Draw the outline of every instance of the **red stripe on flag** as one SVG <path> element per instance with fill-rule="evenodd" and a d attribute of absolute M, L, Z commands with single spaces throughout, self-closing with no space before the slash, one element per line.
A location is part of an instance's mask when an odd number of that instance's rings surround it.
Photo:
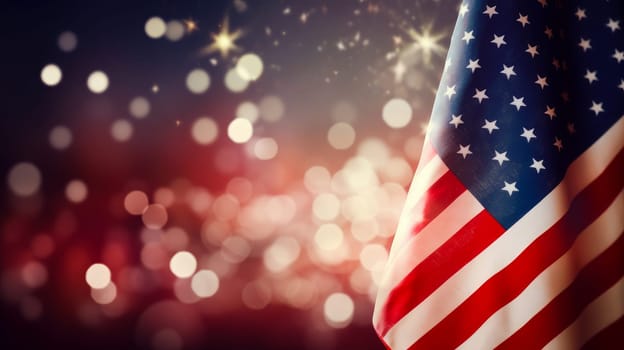
<path fill-rule="evenodd" d="M 453 236 L 412 270 L 390 293 L 384 306 L 384 312 L 381 319 L 379 330 L 382 336 L 408 312 L 419 304 L 463 266 L 471 260 L 506 231 L 487 211 L 483 210 L 465 225 Z"/>
<path fill-rule="evenodd" d="M 529 246 L 526 250 L 504 269 L 492 277 L 458 307 L 433 328 L 413 344 L 411 348 L 429 349 L 438 347 L 455 348 L 464 341 L 497 310 L 512 300 L 540 273 L 568 250 L 577 235 L 581 232 L 604 211 L 624 187 L 624 177 L 621 173 L 624 162 L 624 150 L 621 150 L 601 175 L 582 191 L 572 202 L 567 213 L 555 224 Z"/>
<path fill-rule="evenodd" d="M 418 212 L 422 215 L 422 219 L 415 224 L 412 231 L 415 234 L 419 232 L 425 227 L 449 205 L 467 189 L 452 172 L 448 171 L 429 188 L 424 196 L 420 199 L 418 203 L 414 208 L 414 212 Z"/>
<path fill-rule="evenodd" d="M 624 274 L 624 235 L 621 235 L 608 249 L 584 267 L 571 285 L 548 304 L 545 308 L 541 310 L 526 324 L 497 347 L 497 349 L 515 349 L 542 348 L 553 338 L 571 324 L 576 319 L 586 306 L 617 282 Z"/>
<path fill-rule="evenodd" d="M 601 349 L 599 350 L 619 349 L 621 350 L 622 346 L 624 329 L 624 315 L 616 321 L 601 331 L 597 334 L 585 344 L 581 348 L 582 350 L 586 350 Z"/>

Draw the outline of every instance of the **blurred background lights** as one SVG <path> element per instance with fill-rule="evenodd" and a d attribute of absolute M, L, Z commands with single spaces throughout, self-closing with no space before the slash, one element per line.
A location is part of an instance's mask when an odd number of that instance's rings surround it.
<path fill-rule="evenodd" d="M 265 96 L 260 100 L 259 104 L 260 114 L 263 120 L 270 122 L 276 122 L 282 119 L 285 111 L 285 107 L 282 101 L 279 97 L 275 96 Z"/>
<path fill-rule="evenodd" d="M 179 41 L 184 36 L 185 32 L 185 27 L 180 21 L 174 20 L 171 21 L 167 22 L 165 34 L 165 36 L 168 40 L 173 41 Z"/>
<path fill-rule="evenodd" d="M 340 122 L 333 125 L 328 131 L 327 135 L 327 139 L 330 145 L 334 148 L 340 150 L 348 149 L 354 143 L 356 135 L 355 131 L 351 125 L 344 122 Z"/>
<path fill-rule="evenodd" d="M 92 288 L 97 289 L 101 289 L 105 287 L 111 283 L 111 272 L 109 268 L 105 265 L 100 263 L 93 264 L 86 270 L 85 277 L 87 284 Z"/>
<path fill-rule="evenodd" d="M 325 224 L 322 224 L 317 230 L 314 236 L 314 241 L 318 247 L 324 250 L 333 250 L 337 248 L 342 244 L 344 235 L 342 229 L 337 225 L 333 223 L 329 223 Z"/>
<path fill-rule="evenodd" d="M 110 304 L 116 299 L 117 295 L 117 288 L 115 283 L 111 282 L 102 288 L 91 288 L 91 296 L 94 301 L 99 304 L 103 305 Z"/>
<path fill-rule="evenodd" d="M 250 140 L 253 134 L 253 126 L 249 120 L 240 118 L 234 118 L 230 123 L 227 130 L 228 136 L 233 142 L 238 143 L 244 143 Z"/>
<path fill-rule="evenodd" d="M 319 166 L 314 166 L 307 169 L 304 175 L 304 184 L 307 190 L 313 193 L 317 193 L 326 192 L 330 187 L 331 178 L 331 174 L 327 168 Z"/>
<path fill-rule="evenodd" d="M 338 215 L 340 211 L 340 201 L 337 196 L 331 193 L 321 193 L 314 198 L 313 205 L 313 212 L 316 218 L 321 220 L 328 221 L 335 219 Z"/>
<path fill-rule="evenodd" d="M 147 36 L 153 39 L 157 39 L 162 37 L 166 33 L 167 27 L 163 19 L 159 17 L 151 17 L 146 21 L 144 29 Z"/>
<path fill-rule="evenodd" d="M 383 108 L 382 115 L 384 121 L 389 127 L 394 128 L 403 128 L 411 121 L 412 117 L 412 109 L 408 102 L 403 99 L 399 98 L 395 98 L 390 100 L 385 104 Z"/>
<path fill-rule="evenodd" d="M 37 261 L 31 261 L 26 263 L 21 270 L 21 276 L 23 281 L 25 285 L 31 288 L 37 288 L 43 286 L 47 282 L 48 276 L 48 272 L 46 267 L 41 263 Z"/>
<path fill-rule="evenodd" d="M 59 84 L 62 78 L 62 73 L 60 68 L 55 64 L 47 64 L 42 70 L 40 75 L 42 81 L 45 85 L 52 86 Z"/>
<path fill-rule="evenodd" d="M 151 204 L 146 208 L 142 214 L 142 220 L 145 226 L 150 229 L 160 229 L 165 226 L 168 220 L 168 216 L 167 211 L 165 207 L 159 204 Z"/>
<path fill-rule="evenodd" d="M 198 117 L 194 122 L 191 129 L 191 133 L 193 140 L 199 144 L 204 145 L 210 144 L 214 142 L 217 138 L 218 134 L 218 126 L 216 122 L 211 118 L 207 117 Z"/>
<path fill-rule="evenodd" d="M 249 85 L 249 81 L 243 78 L 235 68 L 228 70 L 225 76 L 224 81 L 226 88 L 230 91 L 235 93 L 239 93 L 245 91 Z"/>
<path fill-rule="evenodd" d="M 113 139 L 118 142 L 124 142 L 128 141 L 132 137 L 134 128 L 130 122 L 124 119 L 119 119 L 114 121 L 111 125 L 110 132 Z"/>
<path fill-rule="evenodd" d="M 261 280 L 256 280 L 258 281 L 253 281 L 246 284 L 241 293 L 241 298 L 244 304 L 249 308 L 255 310 L 263 309 L 265 307 L 271 302 L 272 298 L 272 292 L 269 284 Z"/>
<path fill-rule="evenodd" d="M 189 72 L 186 78 L 186 85 L 189 91 L 195 94 L 201 94 L 207 91 L 210 85 L 210 78 L 208 74 L 205 70 L 197 68 Z"/>
<path fill-rule="evenodd" d="M 143 191 L 135 190 L 130 192 L 125 196 L 124 201 L 124 207 L 129 214 L 134 215 L 141 215 L 147 208 L 149 203 L 147 195 Z"/>
<path fill-rule="evenodd" d="M 191 286 L 194 293 L 198 296 L 202 298 L 207 298 L 212 296 L 218 291 L 219 287 L 219 278 L 213 271 L 209 270 L 200 270 L 193 275 L 191 282 Z"/>
<path fill-rule="evenodd" d="M 9 187 L 14 194 L 20 196 L 30 196 L 36 193 L 39 189 L 41 185 L 41 174 L 38 168 L 34 164 L 27 162 L 22 162 L 13 166 L 9 172 L 7 178 L 7 182 Z"/>
<path fill-rule="evenodd" d="M 383 269 L 388 256 L 388 254 L 384 246 L 380 244 L 369 244 L 364 247 L 360 253 L 360 261 L 363 267 L 368 270 L 371 271 Z"/>
<path fill-rule="evenodd" d="M 236 112 L 236 117 L 246 119 L 252 123 L 256 122 L 259 117 L 259 109 L 254 103 L 249 101 L 245 101 L 238 105 Z"/>
<path fill-rule="evenodd" d="M 71 145 L 73 138 L 71 131 L 68 127 L 60 125 L 54 127 L 49 134 L 49 142 L 53 149 L 62 150 L 67 149 Z"/>
<path fill-rule="evenodd" d="M 65 52 L 70 52 L 75 50 L 77 46 L 78 42 L 77 36 L 73 32 L 69 31 L 65 31 L 60 34 L 58 38 L 57 43 L 59 47 L 59 49 Z"/>
<path fill-rule="evenodd" d="M 240 77 L 248 81 L 254 81 L 258 79 L 261 75 L 263 71 L 263 63 L 259 56 L 253 53 L 247 53 L 240 57 L 237 62 L 236 69 Z"/>
<path fill-rule="evenodd" d="M 81 180 L 72 180 L 66 185 L 65 192 L 66 198 L 71 202 L 75 203 L 79 203 L 84 201 L 87 197 L 88 191 L 87 185 Z"/>
<path fill-rule="evenodd" d="M 295 238 L 288 236 L 280 236 L 265 250 L 263 258 L 264 258 L 264 263 L 268 270 L 275 272 L 281 272 L 290 266 L 299 256 L 301 248 L 299 243 Z"/>
<path fill-rule="evenodd" d="M 169 263 L 170 270 L 176 277 L 181 278 L 187 278 L 193 275 L 196 270 L 197 266 L 197 261 L 194 255 L 187 251 L 181 251 L 174 254 Z"/>
<path fill-rule="evenodd" d="M 149 114 L 150 110 L 150 103 L 146 98 L 141 96 L 137 96 L 130 101 L 129 107 L 129 111 L 132 116 L 138 119 L 145 118 Z"/>
<path fill-rule="evenodd" d="M 107 75 L 102 71 L 93 71 L 89 76 L 87 80 L 87 85 L 90 91 L 97 94 L 100 94 L 106 91 L 109 85 L 109 80 Z"/>
<path fill-rule="evenodd" d="M 349 295 L 342 293 L 334 293 L 329 295 L 325 301 L 323 307 L 325 319 L 330 326 L 337 328 L 343 328 L 349 325 L 353 317 L 355 307 L 353 301 Z"/>
<path fill-rule="evenodd" d="M 276 141 L 272 138 L 268 137 L 264 137 L 257 140 L 254 145 L 254 154 L 258 159 L 262 160 L 266 160 L 273 159 L 277 155 L 278 151 L 278 145 Z"/>

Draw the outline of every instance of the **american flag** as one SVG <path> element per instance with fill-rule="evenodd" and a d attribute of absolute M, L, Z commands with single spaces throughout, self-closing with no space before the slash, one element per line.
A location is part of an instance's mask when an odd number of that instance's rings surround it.
<path fill-rule="evenodd" d="M 393 243 L 374 311 L 374 326 L 383 342 L 392 349 L 464 349 L 603 348 L 624 345 L 624 98 L 624 3 L 615 0 L 567 1 L 538 0 L 516 1 L 477 0 L 462 2 L 437 95 L 423 151 Z"/>

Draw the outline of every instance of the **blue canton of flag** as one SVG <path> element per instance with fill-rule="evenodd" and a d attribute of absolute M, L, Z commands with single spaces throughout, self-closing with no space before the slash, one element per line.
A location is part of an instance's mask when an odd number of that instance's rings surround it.
<path fill-rule="evenodd" d="M 579 1 L 577 6 L 549 4 L 544 1 L 477 1 L 469 11 L 461 10 L 453 37 L 449 55 L 432 114 L 431 139 L 438 153 L 449 167 L 497 220 L 505 227 L 509 227 L 535 205 L 561 181 L 569 164 L 621 117 L 624 110 L 624 37 L 619 18 L 623 5 L 618 1 Z"/>

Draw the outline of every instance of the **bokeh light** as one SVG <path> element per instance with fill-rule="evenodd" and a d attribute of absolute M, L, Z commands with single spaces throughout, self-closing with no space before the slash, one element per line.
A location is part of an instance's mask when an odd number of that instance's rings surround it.
<path fill-rule="evenodd" d="M 163 19 L 159 17 L 150 17 L 146 22 L 144 28 L 145 32 L 147 36 L 153 39 L 157 39 L 162 37 L 166 33 L 167 27 Z"/>
<path fill-rule="evenodd" d="M 323 307 L 325 319 L 329 325 L 335 328 L 344 328 L 350 323 L 353 318 L 355 306 L 353 301 L 349 295 L 342 293 L 333 293 L 327 297 L 324 303 L 324 307 Z"/>
<path fill-rule="evenodd" d="M 335 219 L 338 215 L 340 211 L 340 201 L 338 197 L 332 193 L 321 193 L 314 198 L 313 205 L 313 212 L 316 218 L 327 221 Z"/>
<path fill-rule="evenodd" d="M 36 193 L 40 188 L 42 179 L 39 169 L 33 164 L 29 162 L 20 162 L 22 163 L 15 164 L 8 173 L 7 182 L 9 187 L 14 194 L 20 196 L 30 196 Z"/>
<path fill-rule="evenodd" d="M 104 92 L 108 89 L 109 84 L 109 80 L 107 75 L 102 71 L 93 71 L 89 76 L 87 80 L 87 85 L 90 91 L 96 94 L 100 94 Z"/>
<path fill-rule="evenodd" d="M 151 107 L 149 102 L 146 98 L 141 96 L 137 96 L 130 101 L 129 108 L 129 113 L 134 117 L 138 119 L 143 119 L 149 114 Z"/>
<path fill-rule="evenodd" d="M 111 282 L 102 288 L 91 288 L 91 296 L 94 301 L 99 304 L 104 305 L 112 303 L 116 299 L 117 295 L 117 288 L 115 283 Z"/>
<path fill-rule="evenodd" d="M 165 36 L 168 40 L 173 41 L 178 41 L 183 38 L 183 37 L 185 33 L 185 27 L 180 21 L 174 20 L 167 22 L 166 27 Z"/>
<path fill-rule="evenodd" d="M 259 105 L 260 115 L 263 120 L 274 123 L 282 119 L 285 112 L 285 108 L 284 104 L 280 98 L 276 96 L 265 96 L 260 100 Z"/>
<path fill-rule="evenodd" d="M 132 135 L 133 135 L 134 129 L 133 125 L 128 121 L 124 119 L 116 119 L 111 125 L 110 133 L 113 139 L 118 142 L 125 142 L 131 139 Z"/>
<path fill-rule="evenodd" d="M 143 211 L 142 216 L 142 220 L 145 226 L 150 229 L 160 229 L 165 226 L 168 220 L 168 215 L 167 211 L 165 207 L 159 204 L 151 204 Z"/>
<path fill-rule="evenodd" d="M 276 141 L 272 138 L 268 137 L 264 137 L 259 139 L 255 142 L 253 150 L 256 157 L 261 160 L 266 160 L 273 159 L 277 155 L 278 151 L 278 145 Z"/>
<path fill-rule="evenodd" d="M 59 84 L 62 78 L 62 73 L 60 68 L 55 64 L 47 64 L 42 70 L 40 75 L 42 82 L 46 85 L 50 86 L 54 86 Z"/>
<path fill-rule="evenodd" d="M 193 292 L 198 296 L 202 298 L 207 298 L 212 296 L 218 291 L 219 287 L 219 278 L 213 271 L 209 270 L 200 270 L 194 274 L 192 278 L 191 285 Z"/>
<path fill-rule="evenodd" d="M 347 149 L 352 146 L 355 140 L 356 135 L 355 131 L 352 126 L 344 122 L 340 122 L 333 125 L 329 130 L 327 134 L 327 139 L 330 145 L 334 148 L 338 150 L 342 150 Z"/>
<path fill-rule="evenodd" d="M 181 251 L 174 254 L 169 263 L 170 270 L 176 277 L 181 278 L 187 278 L 193 275 L 196 270 L 197 266 L 197 261 L 194 255 L 187 251 Z"/>
<path fill-rule="evenodd" d="M 87 198 L 88 190 L 87 186 L 84 181 L 75 179 L 77 180 L 71 180 L 67 185 L 65 189 L 65 193 L 66 197 L 70 202 L 77 203 L 83 202 Z"/>
<path fill-rule="evenodd" d="M 236 70 L 239 76 L 243 79 L 249 81 L 254 81 L 259 79 L 262 74 L 264 66 L 262 61 L 259 56 L 253 53 L 247 53 L 239 58 L 238 62 L 237 60 Z"/>
<path fill-rule="evenodd" d="M 55 127 L 50 131 L 49 136 L 49 143 L 53 148 L 58 150 L 62 150 L 66 149 L 71 145 L 73 138 L 71 131 L 68 127 L 60 125 Z"/>
<path fill-rule="evenodd" d="M 236 69 L 230 69 L 226 74 L 224 80 L 225 85 L 228 90 L 234 93 L 240 93 L 246 90 L 249 84 L 249 81 L 243 78 Z"/>
<path fill-rule="evenodd" d="M 138 190 L 135 190 L 130 192 L 125 196 L 124 201 L 124 207 L 129 214 L 134 215 L 142 215 L 148 206 L 149 202 L 147 195 L 143 192 Z"/>
<path fill-rule="evenodd" d="M 228 136 L 233 142 L 238 143 L 245 143 L 250 140 L 253 135 L 253 126 L 249 120 L 240 118 L 234 118 L 230 123 L 227 130 Z"/>
<path fill-rule="evenodd" d="M 210 85 L 210 78 L 208 74 L 205 70 L 201 69 L 195 69 L 188 73 L 186 80 L 186 85 L 189 91 L 195 94 L 201 94 L 207 91 Z"/>
<path fill-rule="evenodd" d="M 101 263 L 95 263 L 90 266 L 86 271 L 85 275 L 85 279 L 88 285 L 92 288 L 96 289 L 100 289 L 104 288 L 111 283 L 111 272 L 109 268 L 105 265 Z"/>
<path fill-rule="evenodd" d="M 75 50 L 77 46 L 78 42 L 78 38 L 77 38 L 76 34 L 70 31 L 65 31 L 60 34 L 58 38 L 57 43 L 60 49 L 65 52 L 70 52 Z"/>
<path fill-rule="evenodd" d="M 249 101 L 245 101 L 238 105 L 236 112 L 236 117 L 246 119 L 253 123 L 257 121 L 259 117 L 259 112 L 260 114 L 258 107 L 254 103 Z"/>
<path fill-rule="evenodd" d="M 383 108 L 382 115 L 384 121 L 389 127 L 394 128 L 403 128 L 411 121 L 412 117 L 412 109 L 408 102 L 403 99 L 395 98 L 390 100 L 385 104 Z"/>
<path fill-rule="evenodd" d="M 191 129 L 191 133 L 193 140 L 199 144 L 204 145 L 210 144 L 214 142 L 217 138 L 218 134 L 218 126 L 216 122 L 211 118 L 207 117 L 198 117 L 194 122 Z"/>

